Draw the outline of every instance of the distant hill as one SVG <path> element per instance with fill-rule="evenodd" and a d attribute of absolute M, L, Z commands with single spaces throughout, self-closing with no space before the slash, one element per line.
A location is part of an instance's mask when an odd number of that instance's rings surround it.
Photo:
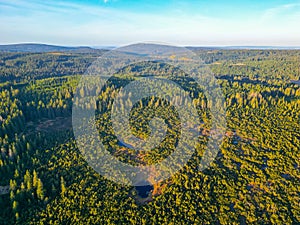
<path fill-rule="evenodd" d="M 300 49 L 300 47 L 298 46 L 228 46 L 226 47 L 221 48 L 227 50 L 228 49 L 241 50 L 245 49 L 252 50 L 295 50 Z"/>
<path fill-rule="evenodd" d="M 99 49 L 95 49 L 90 47 L 71 47 L 59 46 L 43 44 L 13 44 L 9 45 L 0 45 L 0 52 L 33 52 L 37 52 L 41 53 L 46 52 L 67 52 L 69 51 L 79 53 L 96 53 L 104 50 Z"/>
<path fill-rule="evenodd" d="M 116 48 L 112 46 L 98 46 L 94 48 L 93 47 L 83 46 L 74 47 L 60 46 L 44 44 L 30 43 L 24 43 L 21 44 L 0 45 L 0 52 L 28 52 L 33 53 L 56 52 L 63 52 L 86 53 L 96 53 L 103 52 L 103 50 L 110 50 Z M 229 46 L 219 47 L 217 46 L 213 47 L 190 46 L 186 46 L 188 49 L 197 51 L 202 50 L 207 50 L 205 51 L 214 50 L 241 50 L 245 49 L 262 50 L 272 50 L 270 49 L 279 50 L 283 50 L 300 49 L 300 47 L 283 47 L 261 46 Z"/>
<path fill-rule="evenodd" d="M 299 50 L 300 48 L 300 47 L 294 46 L 289 47 L 287 46 L 220 46 L 210 47 L 192 46 L 185 47 L 191 50 L 212 50 Z"/>

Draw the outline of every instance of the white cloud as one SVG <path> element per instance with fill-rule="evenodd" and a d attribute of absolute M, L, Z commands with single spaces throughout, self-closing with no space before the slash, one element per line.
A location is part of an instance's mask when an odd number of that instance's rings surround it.
<path fill-rule="evenodd" d="M 27 42 L 45 42 L 54 44 L 73 45 L 123 45 L 128 43 L 146 41 L 152 40 L 183 45 L 300 45 L 300 32 L 298 28 L 300 19 L 296 19 L 289 25 L 277 23 L 272 23 L 267 20 L 261 24 L 261 18 L 252 18 L 248 20 L 238 20 L 234 18 L 219 18 L 207 17 L 197 14 L 178 13 L 171 10 L 163 13 L 157 13 L 133 12 L 101 6 L 91 6 L 84 4 L 79 4 L 54 1 L 45 1 L 37 0 L 33 1 L 11 0 L 0 0 L 0 24 L 1 30 L 0 43 Z M 280 12 L 281 9 L 277 9 L 273 8 L 265 12 L 269 15 Z M 289 9 L 293 6 L 286 6 L 282 9 Z"/>
<path fill-rule="evenodd" d="M 291 4 L 286 4 L 271 8 L 266 10 L 263 14 L 262 19 L 264 20 L 268 20 L 273 18 L 283 13 L 287 16 L 291 16 L 291 14 L 298 13 L 300 12 L 300 3 L 295 3 Z"/>

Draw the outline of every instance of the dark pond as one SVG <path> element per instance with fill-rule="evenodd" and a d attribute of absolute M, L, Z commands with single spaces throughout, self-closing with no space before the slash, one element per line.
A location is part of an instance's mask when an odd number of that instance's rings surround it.
<path fill-rule="evenodd" d="M 134 149 L 134 147 L 129 144 L 126 143 L 118 140 L 118 145 L 122 147 L 126 147 L 132 149 Z"/>
<path fill-rule="evenodd" d="M 300 80 L 291 80 L 292 83 L 300 85 Z"/>
<path fill-rule="evenodd" d="M 136 189 L 139 197 L 143 198 L 147 198 L 152 190 L 154 189 L 152 185 L 147 185 L 145 186 L 137 186 Z"/>

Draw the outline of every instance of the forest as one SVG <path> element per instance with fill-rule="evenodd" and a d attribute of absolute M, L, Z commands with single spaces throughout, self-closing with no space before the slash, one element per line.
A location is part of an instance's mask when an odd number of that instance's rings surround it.
<path fill-rule="evenodd" d="M 167 180 L 156 184 L 149 179 L 149 186 L 145 189 L 117 184 L 98 174 L 87 162 L 77 146 L 72 127 L 72 105 L 77 91 L 83 98 L 93 91 L 89 87 L 77 89 L 80 78 L 95 59 L 104 52 L 46 52 L 42 53 L 10 52 L 0 52 L 0 206 L 0 224 L 175 224 L 300 224 L 300 86 L 300 50 L 246 50 L 192 49 L 212 71 L 223 91 L 225 98 L 227 128 L 219 153 L 211 166 L 203 171 L 196 170 L 203 154 L 210 128 L 210 112 L 204 93 L 198 90 L 192 80 L 186 79 L 184 74 L 175 74 L 171 67 L 154 62 L 140 65 L 132 65 L 118 72 L 99 93 L 96 112 L 97 126 L 101 140 L 111 154 L 121 161 L 133 165 L 146 165 L 158 162 L 173 152 L 179 138 L 180 120 L 175 108 L 167 101 L 154 97 L 144 99 L 132 108 L 130 124 L 134 135 L 141 138 L 149 136 L 149 119 L 157 115 L 163 118 L 168 125 L 166 137 L 159 146 L 146 152 L 137 152 L 119 143 L 113 131 L 110 116 L 113 98 L 120 89 L 133 80 L 139 79 L 139 74 L 149 74 L 159 77 L 168 77 L 172 74 L 171 79 L 186 87 L 186 91 L 192 96 L 201 123 L 199 141 L 194 154 L 184 168 Z M 93 103 L 83 106 L 91 109 Z"/>

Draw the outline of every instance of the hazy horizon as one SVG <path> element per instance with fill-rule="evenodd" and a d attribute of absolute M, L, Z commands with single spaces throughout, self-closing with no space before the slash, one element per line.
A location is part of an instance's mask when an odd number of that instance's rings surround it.
<path fill-rule="evenodd" d="M 251 45 L 204 45 L 177 45 L 182 47 L 201 48 L 233 48 L 248 49 L 246 48 L 253 49 L 300 49 L 300 46 L 289 46 L 279 45 L 277 46 Z M 83 47 L 87 47 L 97 49 L 101 49 L 105 48 L 110 49 L 115 48 L 122 47 L 122 45 L 84 45 L 86 44 L 80 45 L 63 45 L 50 43 L 46 43 L 26 42 L 21 42 L 19 43 L 0 43 L 0 46 L 4 46 L 25 45 L 43 45 L 50 46 L 65 47 L 70 48 L 75 47 L 73 48 Z M 173 43 L 164 43 L 167 45 L 171 45 Z"/>
<path fill-rule="evenodd" d="M 76 0 L 49 1 L 33 0 L 29 1 L 17 0 L 0 0 L 0 21 L 1 31 L 0 43 L 5 44 L 34 42 L 32 43 L 48 43 L 53 45 L 74 46 L 120 46 L 138 42 L 150 41 L 163 42 L 183 46 L 300 46 L 300 32 L 298 28 L 300 19 L 300 1 L 296 0 L 285 1 L 281 0 L 272 1 L 268 0 L 263 2 L 256 0 L 237 1 L 233 0 L 224 2 L 220 0 L 206 1 L 191 1 L 169 0 L 163 1 L 103 0 L 80 1 Z"/>

